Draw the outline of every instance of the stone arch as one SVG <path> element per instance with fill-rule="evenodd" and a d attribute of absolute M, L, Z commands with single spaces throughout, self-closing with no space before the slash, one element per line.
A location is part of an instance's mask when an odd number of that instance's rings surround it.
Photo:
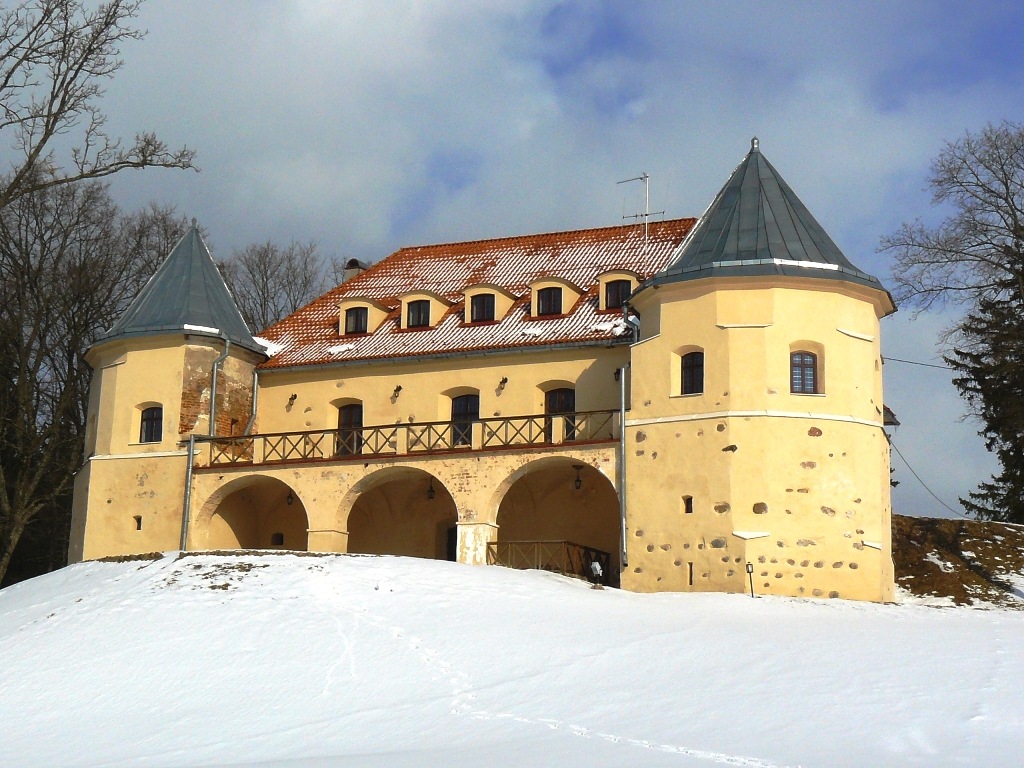
<path fill-rule="evenodd" d="M 343 497 L 339 510 L 339 520 L 345 523 L 340 527 L 348 534 L 348 553 L 386 554 L 436 559 L 455 560 L 456 531 L 458 512 L 454 499 L 443 482 L 430 472 L 412 466 L 394 466 L 380 469 L 360 480 Z"/>
<path fill-rule="evenodd" d="M 562 455 L 541 458 L 525 464 L 502 481 L 493 493 L 489 507 L 497 528 L 497 542 L 527 541 L 569 541 L 609 553 L 612 566 L 613 583 L 617 583 L 620 559 L 620 527 L 618 497 L 615 487 L 603 472 L 584 460 L 571 456 Z M 577 476 L 581 487 L 575 488 Z"/>
<path fill-rule="evenodd" d="M 298 495 L 288 484 L 276 478 L 255 474 L 232 480 L 216 490 L 200 508 L 193 521 L 190 541 L 200 549 L 279 549 L 305 551 L 308 546 L 308 521 L 305 507 Z"/>

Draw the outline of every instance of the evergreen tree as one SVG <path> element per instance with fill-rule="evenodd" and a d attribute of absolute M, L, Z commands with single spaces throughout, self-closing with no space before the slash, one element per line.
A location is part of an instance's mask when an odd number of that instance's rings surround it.
<path fill-rule="evenodd" d="M 1024 523 L 1024 303 L 1019 292 L 1008 291 L 1005 299 L 980 299 L 978 309 L 963 321 L 958 332 L 960 347 L 944 359 L 960 374 L 954 381 L 975 415 L 981 420 L 987 448 L 997 456 L 1002 469 L 988 482 L 982 482 L 977 491 L 960 500 L 964 507 L 978 518 Z"/>

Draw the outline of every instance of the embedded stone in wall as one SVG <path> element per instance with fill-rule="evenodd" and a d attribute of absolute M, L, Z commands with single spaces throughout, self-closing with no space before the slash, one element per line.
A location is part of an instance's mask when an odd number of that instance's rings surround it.
<path fill-rule="evenodd" d="M 730 504 L 726 502 L 721 502 L 716 504 L 714 508 L 717 513 L 723 514 L 729 512 L 731 508 Z"/>
<path fill-rule="evenodd" d="M 816 542 L 811 539 L 803 538 L 805 539 L 800 539 L 796 542 L 798 546 L 806 547 L 807 546 L 816 546 Z"/>
<path fill-rule="evenodd" d="M 808 435 L 812 437 L 819 437 L 823 434 L 821 429 L 816 427 L 811 427 L 808 431 Z"/>
<path fill-rule="evenodd" d="M 726 540 L 723 538 L 716 538 L 711 541 L 710 546 L 713 548 L 725 548 L 727 544 Z"/>
<path fill-rule="evenodd" d="M 817 466 L 816 462 L 812 461 L 801 461 L 801 467 L 805 469 L 813 469 Z"/>
<path fill-rule="evenodd" d="M 635 436 L 635 441 L 639 443 L 645 441 L 647 437 L 645 432 L 638 430 Z"/>
<path fill-rule="evenodd" d="M 832 508 L 825 506 L 821 506 L 821 512 L 827 516 L 832 517 L 836 516 L 836 511 Z"/>
<path fill-rule="evenodd" d="M 758 502 L 753 505 L 753 513 L 757 515 L 762 515 L 768 513 L 768 505 L 764 502 Z"/>

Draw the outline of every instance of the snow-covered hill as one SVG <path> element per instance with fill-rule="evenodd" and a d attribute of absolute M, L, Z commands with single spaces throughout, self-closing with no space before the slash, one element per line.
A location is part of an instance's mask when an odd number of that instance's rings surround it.
<path fill-rule="evenodd" d="M 271 766 L 283 768 L 546 766 L 920 766 L 1020 766 L 1024 734 L 1024 612 L 761 598 L 733 595 L 642 595 L 599 589 L 549 574 L 388 557 L 229 554 L 176 556 L 152 560 L 79 565 L 0 591 L 0 766 Z"/>

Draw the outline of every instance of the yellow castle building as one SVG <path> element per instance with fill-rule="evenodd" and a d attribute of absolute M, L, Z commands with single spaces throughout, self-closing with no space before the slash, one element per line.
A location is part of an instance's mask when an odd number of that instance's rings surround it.
<path fill-rule="evenodd" d="M 719 591 L 886 601 L 893 597 L 888 446 L 884 428 L 879 320 L 896 309 L 878 280 L 853 266 L 760 152 L 757 139 L 699 222 L 693 219 L 400 249 L 254 338 L 246 327 L 194 225 L 120 320 L 86 354 L 93 371 L 84 465 L 76 479 L 70 560 L 180 549 L 277 549 L 400 555 L 553 570 L 636 591 Z"/>

